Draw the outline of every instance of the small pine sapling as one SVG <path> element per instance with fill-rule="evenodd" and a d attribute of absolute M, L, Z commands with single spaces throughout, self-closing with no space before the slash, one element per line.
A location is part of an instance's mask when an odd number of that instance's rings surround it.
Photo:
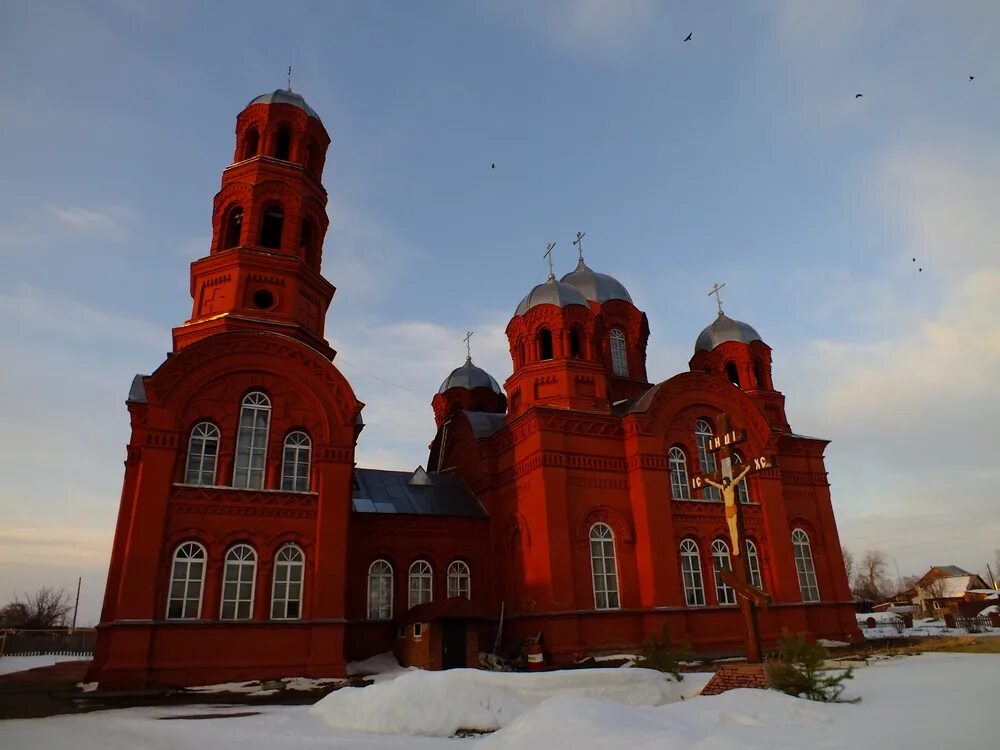
<path fill-rule="evenodd" d="M 802 634 L 795 635 L 785 632 L 780 641 L 777 659 L 768 662 L 767 671 L 771 686 L 787 694 L 795 696 L 803 696 L 811 700 L 826 702 L 839 702 L 840 696 L 845 688 L 844 681 L 853 678 L 853 668 L 848 668 L 842 672 L 836 673 L 822 669 L 826 658 L 826 651 L 821 645 L 808 643 Z"/>
<path fill-rule="evenodd" d="M 678 681 L 684 680 L 680 669 L 681 661 L 690 656 L 690 649 L 687 644 L 673 645 L 670 636 L 669 625 L 664 623 L 662 627 L 660 637 L 650 636 L 642 642 L 635 664 L 636 667 L 652 669 L 671 674 Z"/>

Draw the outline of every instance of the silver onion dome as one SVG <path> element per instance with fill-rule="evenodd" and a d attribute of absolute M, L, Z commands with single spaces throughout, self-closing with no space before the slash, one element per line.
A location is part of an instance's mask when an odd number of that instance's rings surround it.
<path fill-rule="evenodd" d="M 563 276 L 560 282 L 572 285 L 578 289 L 587 299 L 601 304 L 609 300 L 622 300 L 632 303 L 632 298 L 624 286 L 616 279 L 609 275 L 596 272 L 589 268 L 581 257 L 574 271 Z"/>
<path fill-rule="evenodd" d="M 521 301 L 516 308 L 515 315 L 522 315 L 531 308 L 544 304 L 552 304 L 562 308 L 571 305 L 578 305 L 587 306 L 587 301 L 583 295 L 575 286 L 556 281 L 554 276 L 550 276 L 549 280 L 534 287 Z"/>
<path fill-rule="evenodd" d="M 716 320 L 702 331 L 697 338 L 695 346 L 695 352 L 702 351 L 711 351 L 720 344 L 731 341 L 746 343 L 763 340 L 757 331 L 747 323 L 732 319 L 720 312 Z"/>
<path fill-rule="evenodd" d="M 504 393 L 497 382 L 489 373 L 473 364 L 470 357 L 467 357 L 466 362 L 461 366 L 453 370 L 440 386 L 438 393 L 443 394 L 449 389 L 458 387 L 470 390 L 478 388 L 487 388 L 498 394 Z"/>
<path fill-rule="evenodd" d="M 258 104 L 289 104 L 297 107 L 306 112 L 306 114 L 320 121 L 321 119 L 318 114 L 309 106 L 301 95 L 288 89 L 277 89 L 270 93 L 263 94 L 250 101 L 247 106 Z"/>

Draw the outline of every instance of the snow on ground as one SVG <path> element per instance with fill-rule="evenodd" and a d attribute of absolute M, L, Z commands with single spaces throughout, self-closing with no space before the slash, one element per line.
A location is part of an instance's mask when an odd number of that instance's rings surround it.
<path fill-rule="evenodd" d="M 913 620 L 913 627 L 909 628 L 902 627 L 903 621 L 901 617 L 893 613 L 879 612 L 881 613 L 857 614 L 857 621 L 862 634 L 867 639 L 875 639 L 901 637 L 963 636 L 968 635 L 995 635 L 999 632 L 995 629 L 988 628 L 982 633 L 969 633 L 965 628 L 947 628 L 943 621 L 931 618 Z M 874 628 L 868 627 L 867 622 L 869 618 L 873 618 L 876 624 Z"/>
<path fill-rule="evenodd" d="M 59 662 L 89 660 L 89 655 L 37 655 L 33 656 L 0 656 L 0 675 L 23 671 L 40 667 L 50 666 Z"/>
<path fill-rule="evenodd" d="M 186 689 L 192 692 L 211 694 L 218 693 L 235 693 L 256 696 L 269 696 L 283 690 L 312 691 L 327 687 L 335 683 L 341 683 L 345 681 L 337 678 L 313 678 L 295 677 L 263 682 L 257 681 L 233 682 L 190 687 Z M 281 683 L 284 687 L 265 687 L 265 684 L 269 685 L 273 683 Z"/>
<path fill-rule="evenodd" d="M 505 726 L 546 699 L 558 694 L 569 694 L 601 698 L 632 706 L 655 706 L 683 699 L 686 687 L 690 693 L 698 693 L 704 681 L 691 690 L 696 680 L 677 681 L 655 670 L 610 668 L 569 670 L 535 673 L 493 672 L 471 669 L 450 670 L 446 672 L 417 670 L 369 687 L 341 689 L 329 694 L 310 709 L 334 729 L 449 737 L 459 729 L 491 731 Z"/>
<path fill-rule="evenodd" d="M 996 715 L 988 709 L 1000 663 L 999 655 L 937 653 L 883 661 L 856 671 L 846 697 L 862 696 L 861 704 L 819 704 L 769 691 L 740 690 L 713 697 L 697 697 L 660 706 L 632 706 L 604 698 L 561 692 L 543 701 L 540 693 L 525 712 L 494 734 L 471 740 L 369 733 L 332 729 L 305 706 L 180 706 L 130 709 L 40 719 L 0 721 L 0 747 L 12 750 L 170 750 L 211 746 L 212 750 L 299 750 L 303 748 L 385 750 L 584 750 L 627 746 L 636 750 L 755 750 L 815 748 L 850 750 L 871 746 L 904 747 L 908 750 L 981 750 L 996 743 Z M 464 686 L 458 684 L 448 697 L 454 701 Z M 519 675 L 530 680 L 559 674 Z M 630 670 L 594 670 L 617 675 Z M 375 686 L 366 689 L 375 700 Z"/>

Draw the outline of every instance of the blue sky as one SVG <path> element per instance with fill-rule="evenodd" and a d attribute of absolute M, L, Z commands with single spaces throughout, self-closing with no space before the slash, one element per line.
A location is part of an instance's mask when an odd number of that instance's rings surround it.
<path fill-rule="evenodd" d="M 0 13 L 0 97 L 0 411 L 0 596 L 45 583 L 69 587 L 84 575 L 83 622 L 96 619 L 117 508 L 128 422 L 123 403 L 132 374 L 154 370 L 169 347 L 169 329 L 189 316 L 188 262 L 208 252 L 212 198 L 232 154 L 235 116 L 251 97 L 283 85 L 286 65 L 293 65 L 293 86 L 320 113 L 333 139 L 325 173 L 333 225 L 325 245 L 324 272 L 338 288 L 326 327 L 340 366 L 368 407 L 357 458 L 366 465 L 408 469 L 423 461 L 433 428 L 430 400 L 439 383 L 464 357 L 463 332 L 472 328 L 474 358 L 501 381 L 511 372 L 503 330 L 519 299 L 545 276 L 544 245 L 555 240 L 557 272 L 572 270 L 574 233 L 585 230 L 588 264 L 621 279 L 650 320 L 649 373 L 657 382 L 685 369 L 696 335 L 715 315 L 707 290 L 720 280 L 726 312 L 755 326 L 774 350 L 774 376 L 794 430 L 833 439 L 826 456 L 842 538 L 857 554 L 876 546 L 896 559 L 904 576 L 946 562 L 981 571 L 1000 545 L 993 429 L 1000 420 L 1000 147 L 1000 54 L 995 50 L 1000 8 L 989 2 L 666 2 L 578 0 L 490 2 L 173 3 L 10 3 Z"/>

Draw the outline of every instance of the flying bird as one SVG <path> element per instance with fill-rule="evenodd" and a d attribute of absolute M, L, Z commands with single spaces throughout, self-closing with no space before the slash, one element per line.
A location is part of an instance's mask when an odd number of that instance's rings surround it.
<path fill-rule="evenodd" d="M 684 40 L 683 39 L 684 42 L 691 41 L 692 39 L 693 32 L 690 32 Z"/>
<path fill-rule="evenodd" d="M 911 261 L 915 262 L 916 261 L 915 257 L 911 259 L 913 260 Z"/>
<path fill-rule="evenodd" d="M 856 99 L 858 98 L 862 98 L 863 95 L 861 93 L 857 93 L 855 97 Z"/>
<path fill-rule="evenodd" d="M 491 169 L 495 169 L 495 163 L 492 163 L 491 165 Z"/>
<path fill-rule="evenodd" d="M 922 268 L 918 268 L 918 272 L 922 272 Z"/>
<path fill-rule="evenodd" d="M 970 75 L 969 77 L 969 81 L 973 81 L 975 77 Z"/>

